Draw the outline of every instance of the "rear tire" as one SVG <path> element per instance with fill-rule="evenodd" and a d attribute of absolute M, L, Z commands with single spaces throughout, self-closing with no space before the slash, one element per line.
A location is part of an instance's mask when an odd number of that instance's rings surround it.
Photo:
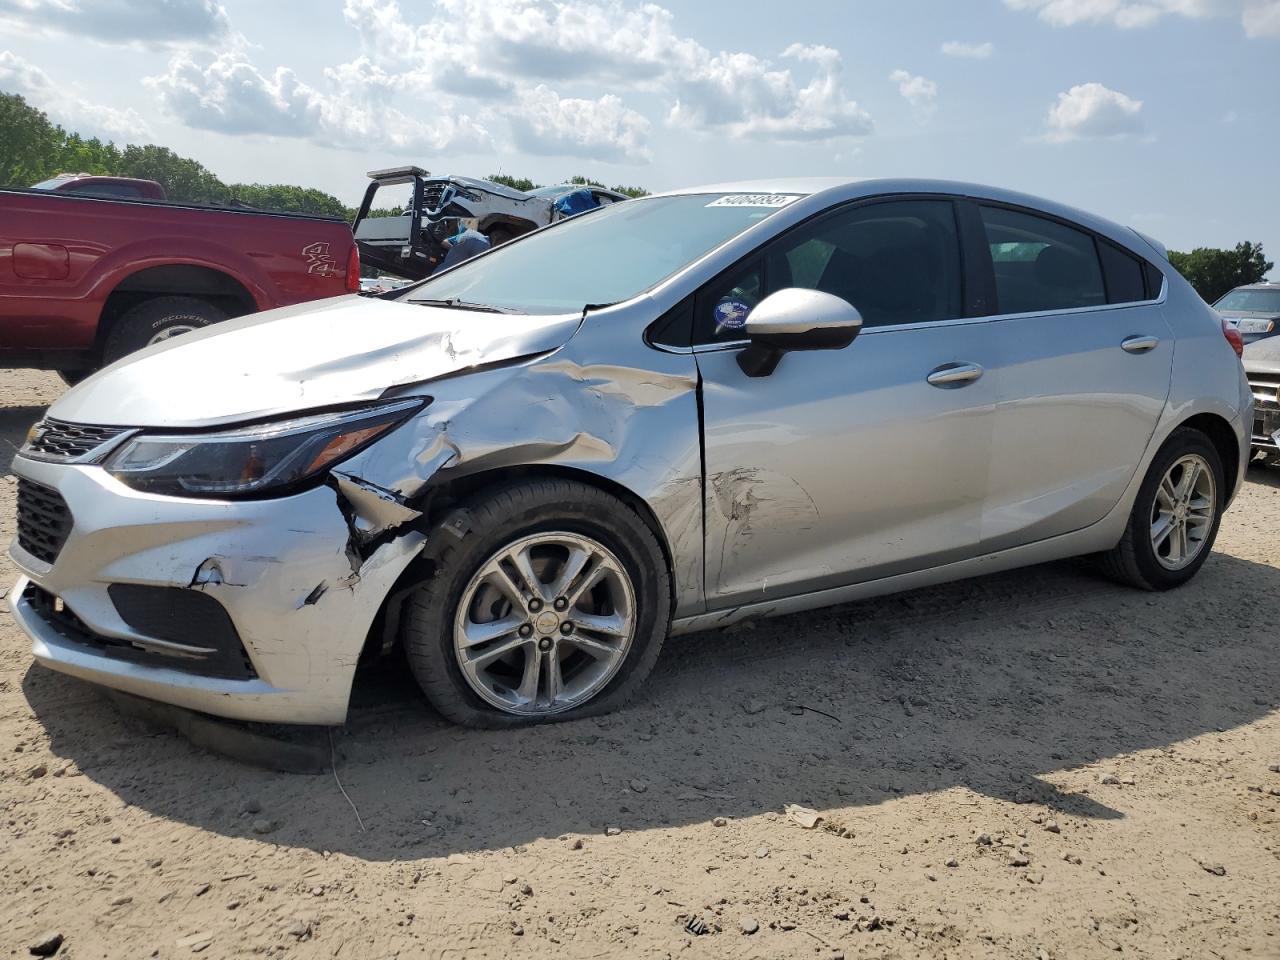
<path fill-rule="evenodd" d="M 1137 496 L 1125 532 L 1117 546 L 1098 557 L 1102 571 L 1115 580 L 1147 591 L 1164 591 L 1189 582 L 1208 558 L 1217 534 L 1226 493 L 1223 465 L 1216 449 L 1206 435 L 1192 428 L 1180 428 L 1171 435 L 1152 461 Z M 1187 492 L 1179 489 L 1189 484 Z"/>
<path fill-rule="evenodd" d="M 632 698 L 655 665 L 671 621 L 671 588 L 665 557 L 651 529 L 632 507 L 598 488 L 571 480 L 542 478 L 484 491 L 465 505 L 470 530 L 460 539 L 444 531 L 428 554 L 435 571 L 405 603 L 403 640 L 410 667 L 431 704 L 446 718 L 469 727 L 505 728 L 593 716 L 618 709 Z M 522 551 L 545 592 L 539 601 L 532 590 L 518 589 L 525 599 L 516 603 L 509 585 L 489 572 L 500 566 L 515 570 L 502 557 Z M 559 559 L 558 544 L 596 548 L 574 578 L 567 571 L 572 561 Z M 588 584 L 598 565 L 607 572 L 566 609 L 555 594 L 563 574 L 563 595 L 573 594 L 572 584 Z M 614 638 L 591 625 L 615 620 L 627 623 L 626 636 Z M 494 637 L 466 647 L 468 631 L 497 626 Z M 550 657 L 562 702 L 549 694 Z M 476 664 L 501 646 L 510 651 L 480 668 Z M 615 605 L 610 592 L 616 588 L 625 596 Z M 545 656 L 537 670 L 530 671 L 530 660 Z M 532 672 L 532 699 L 524 694 Z"/>
<path fill-rule="evenodd" d="M 208 326 L 228 318 L 226 312 L 205 300 L 183 296 L 164 296 L 147 300 L 133 307 L 121 316 L 106 339 L 103 352 L 104 365 L 112 363 L 125 356 L 163 339 Z"/>

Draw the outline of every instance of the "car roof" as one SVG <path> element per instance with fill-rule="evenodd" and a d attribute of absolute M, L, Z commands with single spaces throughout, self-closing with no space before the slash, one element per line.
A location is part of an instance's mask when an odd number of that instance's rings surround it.
<path fill-rule="evenodd" d="M 1280 281 L 1264 280 L 1253 283 L 1241 285 L 1234 288 L 1230 292 L 1237 290 L 1262 289 L 1270 289 L 1280 287 Z"/>

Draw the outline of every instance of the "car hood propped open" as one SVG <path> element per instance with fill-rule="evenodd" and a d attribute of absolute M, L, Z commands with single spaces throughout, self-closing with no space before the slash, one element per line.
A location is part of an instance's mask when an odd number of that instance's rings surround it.
<path fill-rule="evenodd" d="M 51 418 L 77 423 L 169 428 L 212 426 L 379 398 L 388 388 L 429 380 L 475 367 L 547 352 L 565 344 L 579 326 L 581 317 L 512 315 L 432 307 L 352 296 L 280 309 L 230 321 L 147 348 L 108 367 L 64 395 L 48 411 Z"/>

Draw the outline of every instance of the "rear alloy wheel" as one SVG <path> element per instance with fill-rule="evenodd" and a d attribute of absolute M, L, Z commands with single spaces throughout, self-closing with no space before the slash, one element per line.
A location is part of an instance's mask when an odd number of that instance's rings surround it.
<path fill-rule="evenodd" d="M 467 532 L 460 539 L 447 531 L 435 537 L 425 556 L 435 570 L 406 601 L 402 616 L 404 649 L 410 666 L 431 704 L 446 718 L 471 727 L 506 727 L 595 715 L 619 708 L 635 694 L 656 662 L 671 619 L 671 585 L 664 554 L 652 530 L 633 507 L 601 489 L 573 480 L 551 478 L 522 481 L 482 491 L 464 504 Z"/>
<path fill-rule="evenodd" d="M 1180 570 L 1192 563 L 1205 546 L 1216 517 L 1217 509 L 1216 485 L 1211 467 L 1201 454 L 1189 454 L 1176 461 L 1166 472 L 1156 489 L 1151 521 L 1151 544 L 1156 559 L 1165 568 L 1172 571 Z"/>
<path fill-rule="evenodd" d="M 1137 496 L 1124 535 L 1115 548 L 1099 557 L 1104 571 L 1116 579 L 1145 590 L 1166 590 L 1183 584 L 1194 576 L 1210 553 L 1218 529 L 1224 498 L 1224 472 L 1218 451 L 1202 432 L 1184 427 L 1174 432 L 1153 460 Z"/>

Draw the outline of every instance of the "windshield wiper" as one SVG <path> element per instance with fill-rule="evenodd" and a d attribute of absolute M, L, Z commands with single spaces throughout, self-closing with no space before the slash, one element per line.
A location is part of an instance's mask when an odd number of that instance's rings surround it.
<path fill-rule="evenodd" d="M 520 312 L 514 309 L 466 301 L 456 298 L 449 298 L 445 299 L 411 299 L 412 303 L 449 309 L 461 309 L 479 312 L 506 314 L 514 314 Z"/>

